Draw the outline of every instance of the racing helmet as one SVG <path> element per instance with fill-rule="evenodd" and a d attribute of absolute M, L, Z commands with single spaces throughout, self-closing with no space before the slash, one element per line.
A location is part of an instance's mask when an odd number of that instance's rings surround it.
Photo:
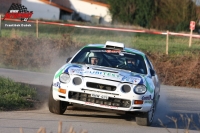
<path fill-rule="evenodd" d="M 126 58 L 125 64 L 129 67 L 135 67 L 136 65 L 136 60 L 133 58 Z"/>
<path fill-rule="evenodd" d="M 90 53 L 89 54 L 88 59 L 88 63 L 91 64 L 91 58 L 97 58 L 98 60 L 98 61 L 97 65 L 101 65 L 103 60 L 102 58 L 103 58 L 101 54 L 102 53 L 96 52 L 92 52 Z"/>

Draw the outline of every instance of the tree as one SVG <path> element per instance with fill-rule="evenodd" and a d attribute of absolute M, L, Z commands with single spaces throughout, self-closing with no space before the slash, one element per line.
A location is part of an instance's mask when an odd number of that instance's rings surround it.
<path fill-rule="evenodd" d="M 133 18 L 134 18 L 135 25 L 136 24 L 137 24 L 143 27 L 148 27 L 149 29 L 152 19 L 154 18 L 155 10 L 155 4 L 153 0 L 137 0 L 135 1 L 136 7 L 136 11 Z"/>
<path fill-rule="evenodd" d="M 132 24 L 139 25 L 143 27 L 149 27 L 150 25 L 150 23 L 154 16 L 154 12 L 155 6 L 153 5 L 155 5 L 153 0 L 107 0 L 107 1 L 110 5 L 110 11 L 112 15 L 113 20 L 116 21 L 127 24 Z"/>
<path fill-rule="evenodd" d="M 165 29 L 170 30 L 181 31 L 189 29 L 189 24 L 191 20 L 195 21 L 197 20 L 196 7 L 195 3 L 191 0 L 156 0 L 157 8 L 156 16 L 151 26 L 156 28 L 159 29 Z"/>
<path fill-rule="evenodd" d="M 194 1 L 196 0 L 106 0 L 109 5 L 110 3 L 110 12 L 112 15 L 113 21 L 116 21 L 125 24 L 137 25 L 148 28 L 152 28 L 156 29 L 165 30 L 182 31 L 189 30 L 189 24 L 191 20 L 196 21 L 198 20 L 197 7 Z"/>

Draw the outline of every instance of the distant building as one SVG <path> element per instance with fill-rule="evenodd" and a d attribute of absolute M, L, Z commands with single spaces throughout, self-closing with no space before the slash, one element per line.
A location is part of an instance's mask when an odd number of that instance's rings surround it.
<path fill-rule="evenodd" d="M 33 11 L 33 14 L 31 18 L 36 19 L 54 20 L 64 20 L 71 19 L 71 15 L 74 11 L 70 9 L 65 7 L 52 2 L 53 1 L 43 0 L 21 0 L 21 4 L 27 7 L 29 11 Z"/>
<path fill-rule="evenodd" d="M 110 14 L 109 9 L 110 6 L 107 4 L 95 1 L 96 0 L 45 0 L 48 1 L 53 2 L 59 5 L 61 5 L 69 9 L 73 10 L 73 12 L 71 15 L 71 19 L 71 20 L 80 21 L 86 21 L 91 22 L 97 24 L 110 24 L 112 20 L 112 18 Z M 69 21 L 70 17 L 67 17 L 67 21 L 68 19 Z M 39 0 L 42 1 L 46 1 L 44 0 Z"/>
<path fill-rule="evenodd" d="M 112 20 L 109 10 L 110 5 L 102 3 L 91 0 L 69 0 L 71 4 L 70 8 L 74 10 L 80 17 L 82 19 L 86 21 L 89 21 L 93 23 L 102 24 L 110 24 Z"/>

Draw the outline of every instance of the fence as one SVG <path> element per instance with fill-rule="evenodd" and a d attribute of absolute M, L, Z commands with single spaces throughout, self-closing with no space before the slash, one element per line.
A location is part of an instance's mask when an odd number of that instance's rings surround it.
<path fill-rule="evenodd" d="M 125 40 L 129 40 L 132 37 L 136 37 L 133 35 L 127 33 L 143 33 L 155 35 L 163 35 L 167 37 L 165 39 L 162 37 L 159 39 L 163 40 L 161 41 L 166 40 L 165 47 L 165 52 L 168 56 L 169 48 L 169 46 L 173 46 L 169 43 L 171 43 L 169 40 L 169 36 L 175 36 L 190 37 L 190 40 L 188 40 L 189 44 L 189 48 L 190 46 L 191 48 L 192 38 L 200 39 L 200 35 L 196 35 L 183 33 L 178 33 L 166 31 L 166 32 L 155 31 L 147 30 L 134 29 L 122 28 L 107 27 L 99 26 L 92 26 L 77 24 L 68 23 L 50 22 L 34 20 L 29 20 L 28 23 L 31 23 L 35 25 L 36 26 L 32 26 L 32 30 L 31 28 L 26 29 L 26 31 L 31 31 L 35 32 L 36 37 L 39 37 L 39 33 L 45 32 L 50 34 L 51 33 L 56 29 L 65 36 L 69 35 L 70 33 L 74 34 L 75 32 L 79 33 L 79 36 L 81 39 L 80 35 L 81 33 L 83 37 L 86 31 L 75 31 L 74 27 L 75 28 L 88 29 L 89 31 L 86 32 L 90 32 L 92 31 L 90 30 L 100 30 L 102 31 L 98 34 L 102 34 L 101 35 L 105 33 L 108 34 L 113 34 L 114 31 L 117 34 L 124 33 L 126 32 L 125 36 L 128 37 L 128 36 L 131 37 Z M 25 23 L 19 20 L 15 19 L 6 19 L 7 22 Z M 88 37 L 84 39 L 82 37 L 82 40 L 89 40 L 91 38 L 95 39 L 93 40 L 94 43 L 96 39 L 97 41 L 96 37 L 92 37 L 93 33 L 90 33 L 91 37 L 88 36 Z M 156 43 L 161 43 L 158 41 L 159 42 L 154 41 L 156 42 L 151 42 L 154 43 L 156 46 Z M 194 43 L 198 44 L 199 42 L 199 40 L 198 40 Z M 136 41 L 129 41 L 130 44 Z M 47 25 L 52 25 L 51 27 L 47 27 Z M 58 26 L 56 27 L 53 30 L 53 26 Z M 39 27 L 43 25 L 43 29 Z M 162 43 L 161 47 L 165 46 Z M 98 37 L 99 36 L 97 34 L 97 39 Z M 68 27 L 67 29 L 64 27 Z M 110 33 L 107 31 L 111 31 Z M 187 41 L 184 39 L 185 40 L 184 43 Z M 114 34 L 113 36 L 116 37 Z M 111 38 L 112 39 L 114 37 L 111 37 Z M 45 26 L 46 28 L 46 29 L 44 28 Z M 4 21 L 0 22 L 1 23 Z M 1 31 L 0 33 L 1 35 Z"/>

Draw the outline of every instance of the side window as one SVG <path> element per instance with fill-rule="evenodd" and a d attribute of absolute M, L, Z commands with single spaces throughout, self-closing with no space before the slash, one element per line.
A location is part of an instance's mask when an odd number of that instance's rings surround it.
<path fill-rule="evenodd" d="M 148 56 L 145 56 L 148 64 L 148 67 L 153 70 L 154 70 L 154 69 L 151 63 L 147 57 Z"/>

